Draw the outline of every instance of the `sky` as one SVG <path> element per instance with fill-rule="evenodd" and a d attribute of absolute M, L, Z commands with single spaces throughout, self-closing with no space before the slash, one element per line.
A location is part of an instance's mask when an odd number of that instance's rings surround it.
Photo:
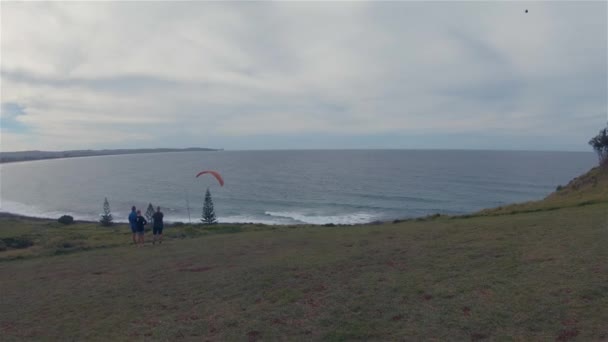
<path fill-rule="evenodd" d="M 259 149 L 361 149 L 367 148 L 552 150 L 591 151 L 587 143 L 608 121 L 607 28 L 607 2 L 260 2 L 1 2 L 0 47 L 1 151 L 168 147 L 210 147 L 236 150 Z"/>

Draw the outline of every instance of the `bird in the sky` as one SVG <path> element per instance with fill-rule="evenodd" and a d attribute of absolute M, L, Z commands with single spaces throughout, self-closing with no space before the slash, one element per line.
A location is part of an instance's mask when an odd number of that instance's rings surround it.
<path fill-rule="evenodd" d="M 528 9 L 527 10 L 526 8 L 525 13 L 528 13 Z"/>

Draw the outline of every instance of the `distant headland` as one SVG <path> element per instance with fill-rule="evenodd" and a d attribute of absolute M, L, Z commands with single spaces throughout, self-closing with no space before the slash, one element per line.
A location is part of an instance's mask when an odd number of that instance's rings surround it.
<path fill-rule="evenodd" d="M 209 151 L 220 151 L 224 149 L 200 148 L 195 147 L 191 148 L 163 148 L 141 149 L 114 149 L 92 150 L 79 150 L 57 151 L 40 151 L 36 150 L 30 151 L 8 152 L 0 152 L 0 163 L 39 160 L 46 159 L 69 158 L 77 157 L 100 156 L 115 155 L 130 154 L 153 153 L 178 152 Z"/>

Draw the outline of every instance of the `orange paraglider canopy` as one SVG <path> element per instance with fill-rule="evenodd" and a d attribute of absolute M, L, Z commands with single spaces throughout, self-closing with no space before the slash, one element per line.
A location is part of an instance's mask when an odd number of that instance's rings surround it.
<path fill-rule="evenodd" d="M 210 170 L 204 170 L 206 171 L 202 171 L 197 174 L 196 177 L 198 177 L 204 174 L 210 174 L 214 176 L 218 181 L 221 187 L 222 186 L 224 185 L 224 181 L 222 177 L 218 172 Z"/>

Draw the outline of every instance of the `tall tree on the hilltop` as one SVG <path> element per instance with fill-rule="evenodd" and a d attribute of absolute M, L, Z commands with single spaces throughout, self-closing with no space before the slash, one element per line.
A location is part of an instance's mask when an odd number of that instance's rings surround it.
<path fill-rule="evenodd" d="M 206 224 L 212 224 L 217 223 L 216 216 L 214 211 L 214 207 L 210 192 L 208 188 L 207 188 L 202 212 L 202 216 L 201 221 Z"/>
<path fill-rule="evenodd" d="M 113 218 L 111 212 L 109 203 L 107 199 L 107 198 L 104 199 L 103 208 L 103 213 L 100 218 L 100 221 L 101 225 L 106 226 L 111 226 L 113 223 Z"/>
<path fill-rule="evenodd" d="M 604 167 L 608 167 L 608 124 L 607 127 L 599 131 L 599 133 L 589 141 L 589 145 L 591 145 L 597 154 L 599 159 L 599 164 Z"/>
<path fill-rule="evenodd" d="M 155 211 L 153 206 L 150 202 L 145 213 L 145 217 L 148 222 L 153 222 L 153 218 Z"/>

